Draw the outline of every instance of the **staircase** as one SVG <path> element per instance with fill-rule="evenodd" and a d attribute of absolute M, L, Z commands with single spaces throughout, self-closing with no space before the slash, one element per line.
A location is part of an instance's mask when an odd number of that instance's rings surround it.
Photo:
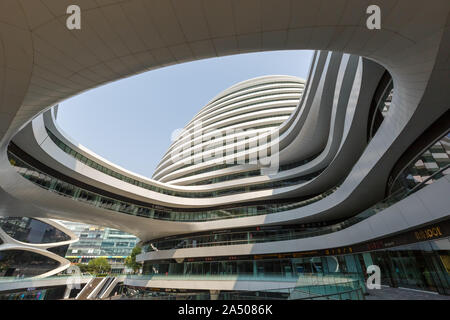
<path fill-rule="evenodd" d="M 78 300 L 87 300 L 92 293 L 102 281 L 102 280 L 106 278 L 92 278 L 79 293 L 76 297 L 75 299 Z"/>

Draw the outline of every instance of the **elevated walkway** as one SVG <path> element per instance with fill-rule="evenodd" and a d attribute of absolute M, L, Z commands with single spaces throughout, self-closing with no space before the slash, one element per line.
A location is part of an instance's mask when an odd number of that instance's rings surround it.
<path fill-rule="evenodd" d="M 10 277 L 12 278 L 4 277 L 0 278 L 0 292 L 21 290 L 21 289 L 50 287 L 61 286 L 76 287 L 74 286 L 85 284 L 90 282 L 93 278 L 90 276 L 75 277 L 71 276 L 70 277 L 64 276 L 54 276 L 56 277 L 38 278 L 22 278 Z"/>

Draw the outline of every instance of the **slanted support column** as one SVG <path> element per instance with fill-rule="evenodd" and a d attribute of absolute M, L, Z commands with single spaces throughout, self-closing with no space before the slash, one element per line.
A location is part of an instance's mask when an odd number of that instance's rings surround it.
<path fill-rule="evenodd" d="M 70 294 L 72 289 L 72 285 L 67 285 L 66 288 L 64 295 L 64 299 L 68 299 L 70 296 Z"/>
<path fill-rule="evenodd" d="M 220 292 L 220 290 L 210 290 L 210 300 L 218 300 Z"/>

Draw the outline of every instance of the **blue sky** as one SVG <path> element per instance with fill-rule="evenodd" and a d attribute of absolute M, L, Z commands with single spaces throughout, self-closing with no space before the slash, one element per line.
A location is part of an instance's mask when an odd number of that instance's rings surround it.
<path fill-rule="evenodd" d="M 291 75 L 306 79 L 313 51 L 278 51 L 244 54 L 208 59 L 180 64 L 151 71 L 117 81 L 86 92 L 62 102 L 58 112 L 58 123 L 65 132 L 81 144 L 107 159 L 131 171 L 150 177 L 171 142 L 171 134 L 175 129 L 183 128 L 202 107 L 217 94 L 238 82 L 264 75 Z"/>

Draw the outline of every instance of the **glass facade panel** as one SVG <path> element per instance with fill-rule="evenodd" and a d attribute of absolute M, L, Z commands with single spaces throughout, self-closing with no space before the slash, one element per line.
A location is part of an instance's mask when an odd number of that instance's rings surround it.
<path fill-rule="evenodd" d="M 91 195 L 94 200 L 92 204 L 109 210 L 156 219 L 175 221 L 205 221 L 275 213 L 302 207 L 321 200 L 334 192 L 338 187 L 326 191 L 318 195 L 312 197 L 291 202 L 286 202 L 270 204 L 243 206 L 235 208 L 224 209 L 208 210 L 193 212 L 189 212 L 189 219 L 185 220 L 185 213 L 180 210 L 175 211 L 171 208 L 164 208 L 147 203 L 148 207 L 144 207 L 140 204 L 136 204 L 112 198 L 89 191 L 72 185 L 60 180 L 37 169 L 21 159 L 8 149 L 8 156 L 11 163 L 22 176 L 34 183 L 46 189 L 77 200 L 81 200 L 86 199 L 86 194 Z M 345 228 L 366 218 L 386 208 L 411 194 L 426 185 L 435 181 L 450 172 L 447 166 L 435 172 L 426 180 L 411 189 L 407 187 L 403 188 L 397 190 L 387 198 L 356 216 L 347 220 L 343 223 L 335 226 L 331 229 L 320 231 L 319 235 L 337 231 L 340 228 Z M 9 147 L 15 149 L 15 152 L 24 153 L 16 146 L 11 143 Z M 189 194 L 192 196 L 197 196 L 197 194 Z M 84 194 L 81 198 L 79 194 Z"/>
<path fill-rule="evenodd" d="M 286 187 L 297 183 L 300 181 L 311 180 L 320 174 L 323 170 L 316 171 L 310 174 L 280 181 L 252 185 L 246 188 L 232 188 L 211 192 L 207 191 L 203 192 L 184 192 L 176 191 L 160 188 L 150 184 L 145 183 L 123 175 L 88 159 L 74 150 L 67 146 L 61 141 L 46 127 L 47 132 L 52 140 L 59 146 L 65 146 L 62 150 L 66 152 L 70 150 L 68 153 L 80 161 L 93 168 L 113 177 L 131 184 L 133 184 L 149 190 L 164 194 L 182 197 L 198 198 L 222 196 L 239 193 L 266 189 Z M 218 177 L 211 180 L 207 180 L 197 183 L 193 185 L 202 184 L 207 184 L 247 177 L 257 176 L 260 175 L 260 170 L 252 170 L 246 172 Z M 217 166 L 211 167 L 190 173 L 189 175 L 196 175 L 202 173 L 229 167 L 236 164 L 225 164 Z M 281 171 L 300 165 L 312 160 L 316 156 L 289 165 L 280 167 Z M 192 163 L 181 167 L 179 170 L 192 165 Z"/>
<path fill-rule="evenodd" d="M 66 290 L 66 286 L 60 286 L 56 287 L 52 287 L 43 289 L 39 289 L 35 290 L 31 289 L 24 291 L 25 290 L 20 291 L 4 293 L 0 293 L 0 300 L 56 300 L 62 299 Z"/>
<path fill-rule="evenodd" d="M 0 277 L 30 277 L 39 275 L 55 269 L 59 266 L 59 262 L 47 257 L 33 252 L 22 250 L 5 250 L 0 252 Z"/>
<path fill-rule="evenodd" d="M 24 217 L 0 217 L 0 228 L 6 232 L 11 237 L 18 241 L 30 243 L 53 243 L 71 240 L 69 236 L 63 232 L 52 226 L 36 219 Z"/>
<path fill-rule="evenodd" d="M 422 183 L 430 184 L 435 180 L 446 174 L 450 171 L 450 132 L 445 135 L 424 152 L 417 158 L 404 170 L 401 173 L 392 185 L 391 190 L 397 190 L 404 187 L 411 189 Z"/>
<path fill-rule="evenodd" d="M 434 241 L 417 243 L 389 249 L 353 254 L 329 256 L 282 259 L 256 259 L 233 257 L 233 260 L 184 262 L 178 263 L 173 260 L 163 261 L 146 261 L 144 264 L 143 275 L 161 275 L 189 277 L 196 276 L 209 276 L 220 275 L 224 276 L 251 277 L 248 279 L 260 280 L 271 277 L 275 277 L 279 279 L 296 279 L 310 275 L 348 275 L 355 276 L 361 279 L 367 279 L 366 269 L 373 264 L 380 266 L 382 284 L 394 287 L 404 287 L 437 292 L 441 294 L 450 294 L 450 238 L 438 240 L 440 245 L 438 250 L 433 249 Z M 326 287 L 320 288 L 327 291 Z"/>
<path fill-rule="evenodd" d="M 49 248 L 47 250 L 58 255 L 62 257 L 66 257 L 65 256 L 69 247 L 69 245 L 62 245 L 64 246 L 60 246 Z"/>

